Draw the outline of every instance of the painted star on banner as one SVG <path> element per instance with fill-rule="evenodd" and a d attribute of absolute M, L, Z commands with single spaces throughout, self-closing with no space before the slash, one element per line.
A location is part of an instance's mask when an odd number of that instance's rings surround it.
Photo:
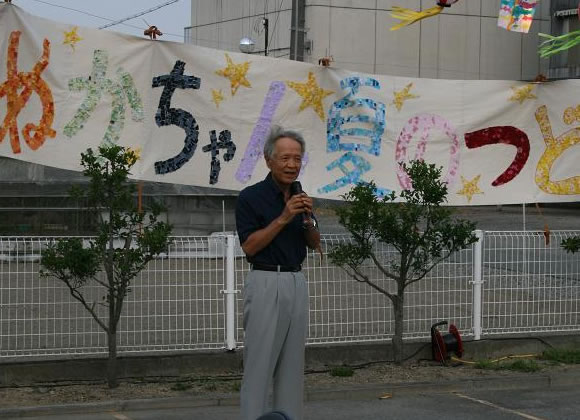
<path fill-rule="evenodd" d="M 221 89 L 217 90 L 215 89 L 211 89 L 212 95 L 212 100 L 215 104 L 217 109 L 218 107 L 219 109 L 219 104 L 225 99 L 222 93 L 222 91 Z"/>
<path fill-rule="evenodd" d="M 288 81 L 285 83 L 302 97 L 302 102 L 299 108 L 299 112 L 308 107 L 312 107 L 321 120 L 325 121 L 325 114 L 323 104 L 323 99 L 328 96 L 334 93 L 334 91 L 326 90 L 320 87 L 317 83 L 315 76 L 313 72 L 309 72 L 307 81 L 305 83 Z"/>
<path fill-rule="evenodd" d="M 78 27 L 74 26 L 70 31 L 64 31 L 64 36 L 63 45 L 70 45 L 74 51 L 76 43 L 84 39 L 80 37 L 77 32 L 78 28 Z"/>
<path fill-rule="evenodd" d="M 511 88 L 514 92 L 512 96 L 508 99 L 511 101 L 517 101 L 521 104 L 528 99 L 535 99 L 538 97 L 531 92 L 534 88 L 534 84 L 528 84 L 524 86 L 519 88 L 511 86 Z"/>
<path fill-rule="evenodd" d="M 394 94 L 394 99 L 392 103 L 392 105 L 393 103 L 399 112 L 402 109 L 404 102 L 408 99 L 418 98 L 420 96 L 409 93 L 412 87 L 413 87 L 413 83 L 409 83 L 406 87 L 399 91 L 395 91 Z"/>
<path fill-rule="evenodd" d="M 476 194 L 485 194 L 480 189 L 478 185 L 477 185 L 480 179 L 481 175 L 477 175 L 476 177 L 471 180 L 467 180 L 461 175 L 461 181 L 463 185 L 462 189 L 457 192 L 458 195 L 463 195 L 467 197 L 469 204 L 472 198 Z"/>
<path fill-rule="evenodd" d="M 128 147 L 126 148 L 127 152 L 133 152 L 134 156 L 134 162 L 130 162 L 133 163 L 133 164 L 140 160 L 141 160 L 142 148 L 140 147 L 135 148 L 131 147 Z"/>
<path fill-rule="evenodd" d="M 249 61 L 238 64 L 234 63 L 227 53 L 225 55 L 227 63 L 226 67 L 222 69 L 216 71 L 216 74 L 225 77 L 229 79 L 231 84 L 231 93 L 233 97 L 240 86 L 244 86 L 250 88 L 251 86 L 250 82 L 247 80 L 246 76 L 249 69 L 250 63 Z"/>

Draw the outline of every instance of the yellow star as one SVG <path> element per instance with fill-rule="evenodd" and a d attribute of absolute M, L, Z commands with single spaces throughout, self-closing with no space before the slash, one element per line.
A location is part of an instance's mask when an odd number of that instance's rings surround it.
<path fill-rule="evenodd" d="M 227 63 L 226 67 L 220 70 L 216 70 L 216 74 L 220 75 L 229 79 L 231 83 L 231 93 L 233 97 L 240 86 L 251 87 L 250 82 L 246 78 L 246 74 L 249 70 L 250 62 L 244 62 L 240 64 L 235 64 L 232 60 L 227 53 L 225 55 Z"/>
<path fill-rule="evenodd" d="M 133 164 L 137 162 L 137 161 L 141 159 L 141 155 L 142 149 L 141 147 L 136 148 L 128 147 L 126 149 L 127 152 L 132 152 L 134 155 L 134 159 L 133 161 L 129 163 Z"/>
<path fill-rule="evenodd" d="M 219 109 L 219 105 L 224 99 L 224 97 L 221 89 L 217 90 L 215 89 L 211 89 L 212 95 L 212 100 L 215 104 L 217 109 L 218 107 Z"/>
<path fill-rule="evenodd" d="M 334 93 L 334 91 L 326 90 L 319 87 L 313 72 L 309 72 L 308 76 L 308 80 L 304 83 L 288 81 L 286 83 L 289 87 L 295 90 L 303 99 L 298 111 L 300 112 L 308 107 L 313 107 L 315 112 L 323 122 L 325 119 L 325 115 L 322 102 L 325 97 Z"/>
<path fill-rule="evenodd" d="M 399 91 L 395 91 L 394 94 L 394 99 L 392 103 L 396 106 L 396 107 L 399 112 L 402 108 L 403 104 L 405 100 L 414 98 L 418 98 L 419 96 L 412 94 L 409 93 L 409 92 L 413 85 L 413 83 L 409 83 L 406 87 Z"/>
<path fill-rule="evenodd" d="M 456 193 L 459 195 L 464 195 L 468 198 L 468 203 L 470 203 L 473 195 L 478 194 L 485 194 L 480 189 L 477 184 L 481 176 L 482 175 L 478 175 L 470 181 L 466 180 L 462 175 L 461 177 L 461 181 L 464 187 Z"/>
<path fill-rule="evenodd" d="M 83 39 L 77 34 L 78 27 L 74 26 L 69 32 L 65 31 L 64 32 L 64 36 L 63 45 L 70 45 L 74 51 L 75 47 L 75 44 L 81 40 Z"/>
<path fill-rule="evenodd" d="M 534 84 L 528 84 L 520 88 L 514 87 L 512 85 L 511 89 L 515 92 L 509 99 L 511 101 L 517 101 L 521 104 L 527 99 L 536 99 L 537 97 L 531 92 L 534 88 Z"/>

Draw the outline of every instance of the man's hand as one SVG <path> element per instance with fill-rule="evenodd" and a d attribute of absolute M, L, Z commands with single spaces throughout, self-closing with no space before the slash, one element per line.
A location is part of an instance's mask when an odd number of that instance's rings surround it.
<path fill-rule="evenodd" d="M 306 223 L 313 223 L 312 216 L 313 200 L 304 193 L 289 197 L 281 214 L 266 227 L 253 232 L 241 246 L 247 256 L 253 256 L 268 245 L 285 227 L 289 223 L 290 223 L 297 214 L 305 213 L 304 219 Z M 322 257 L 322 251 L 320 245 L 320 234 L 317 229 L 305 229 L 304 232 L 306 243 L 309 248 L 318 250 Z"/>
<path fill-rule="evenodd" d="M 312 213 L 312 208 L 313 204 L 312 199 L 304 193 L 291 196 L 287 201 L 284 209 L 282 213 L 279 217 L 279 223 L 284 225 L 289 223 L 296 215 L 301 213 L 305 213 L 305 221 L 310 220 L 310 216 Z"/>

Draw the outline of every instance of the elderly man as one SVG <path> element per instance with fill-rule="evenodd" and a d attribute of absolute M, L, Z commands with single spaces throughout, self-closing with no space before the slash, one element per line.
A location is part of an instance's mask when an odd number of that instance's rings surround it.
<path fill-rule="evenodd" d="M 241 191 L 236 205 L 236 224 L 241 245 L 251 266 L 251 270 L 246 279 L 244 290 L 244 329 L 245 333 L 244 372 L 241 393 L 242 419 L 254 420 L 266 412 L 269 387 L 273 380 L 273 408 L 287 414 L 294 420 L 302 419 L 304 354 L 308 315 L 308 289 L 301 265 L 306 256 L 306 248 L 318 249 L 320 245 L 320 236 L 312 210 L 312 199 L 304 193 L 291 188 L 300 173 L 305 147 L 304 138 L 297 132 L 275 127 L 271 132 L 264 146 L 264 157 L 270 172 L 264 180 Z"/>

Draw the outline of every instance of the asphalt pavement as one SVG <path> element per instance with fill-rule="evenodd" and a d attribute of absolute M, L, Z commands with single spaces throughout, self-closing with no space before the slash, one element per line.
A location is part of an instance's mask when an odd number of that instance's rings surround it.
<path fill-rule="evenodd" d="M 566 372 L 490 377 L 426 383 L 378 384 L 307 390 L 304 420 L 401 419 L 431 420 L 435 419 L 502 420 L 571 420 L 580 418 L 580 376 L 577 368 Z M 23 418 L 34 420 L 170 420 L 238 420 L 239 407 L 236 394 L 207 398 L 164 398 L 144 400 L 110 401 L 97 403 L 6 409 L 0 409 L 0 418 L 14 419 Z"/>
<path fill-rule="evenodd" d="M 549 205 L 545 204 L 539 205 L 532 204 L 520 205 L 476 206 L 452 207 L 454 218 L 466 219 L 476 223 L 476 228 L 486 231 L 543 231 L 546 225 L 550 231 L 565 230 L 580 230 L 580 203 L 564 203 L 566 204 Z M 318 217 L 322 233 L 343 233 L 344 229 L 339 223 L 335 214 L 322 211 Z"/>

